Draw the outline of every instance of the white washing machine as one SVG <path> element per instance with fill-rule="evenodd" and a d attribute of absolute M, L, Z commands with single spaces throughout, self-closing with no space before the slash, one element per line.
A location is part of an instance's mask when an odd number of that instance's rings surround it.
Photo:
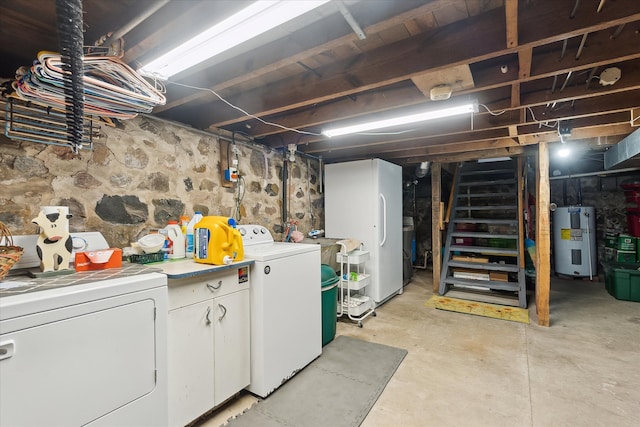
<path fill-rule="evenodd" d="M 269 231 L 264 227 L 257 225 L 239 225 L 238 229 L 243 237 L 243 242 L 245 258 L 255 260 L 255 264 L 251 266 L 250 298 L 251 318 L 251 383 L 247 390 L 261 397 L 265 397 L 320 355 L 322 351 L 322 330 L 320 256 L 320 245 L 310 244 L 275 242 Z"/>
<path fill-rule="evenodd" d="M 82 272 L 46 278 L 11 275 L 0 282 L 0 426 L 167 426 L 167 277 L 146 266 L 126 264 L 122 268 Z"/>

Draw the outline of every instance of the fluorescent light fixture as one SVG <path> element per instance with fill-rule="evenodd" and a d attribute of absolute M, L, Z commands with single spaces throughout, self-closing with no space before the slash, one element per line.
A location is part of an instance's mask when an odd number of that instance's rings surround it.
<path fill-rule="evenodd" d="M 452 116 L 461 114 L 477 112 L 479 107 L 476 101 L 471 103 L 418 113 L 394 118 L 375 121 L 333 129 L 324 130 L 322 134 L 328 137 L 332 137 L 391 127 Z"/>
<path fill-rule="evenodd" d="M 223 52 L 239 45 L 314 9 L 328 2 L 330 0 L 306 0 L 302 1 L 290 0 L 261 0 L 255 2 L 219 23 L 213 26 L 179 46 L 145 65 L 137 71 L 144 75 L 165 79 Z"/>
<path fill-rule="evenodd" d="M 478 159 L 477 162 L 480 163 L 490 163 L 495 162 L 508 161 L 513 159 L 510 157 L 498 157 L 496 158 L 492 158 Z"/>

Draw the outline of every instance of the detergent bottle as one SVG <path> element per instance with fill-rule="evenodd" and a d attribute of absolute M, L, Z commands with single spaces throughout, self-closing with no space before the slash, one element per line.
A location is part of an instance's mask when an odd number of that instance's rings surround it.
<path fill-rule="evenodd" d="M 220 265 L 228 265 L 235 261 L 241 261 L 244 257 L 242 238 L 239 232 L 235 227 L 235 221 L 231 218 L 220 216 L 205 216 L 196 226 L 194 232 L 194 242 L 195 247 L 194 258 L 195 262 L 202 263 Z"/>
<path fill-rule="evenodd" d="M 201 213 L 196 211 L 194 215 L 188 223 L 186 227 L 186 258 L 194 258 L 194 230 L 195 226 L 203 217 Z"/>
<path fill-rule="evenodd" d="M 169 221 L 166 227 L 167 237 L 170 241 L 169 247 L 170 247 L 168 258 L 171 259 L 178 259 L 185 258 L 185 240 L 180 227 L 177 221 Z"/>

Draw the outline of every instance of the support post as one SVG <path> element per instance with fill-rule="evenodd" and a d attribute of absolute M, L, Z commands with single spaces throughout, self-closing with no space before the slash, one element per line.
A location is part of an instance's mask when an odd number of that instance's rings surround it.
<path fill-rule="evenodd" d="M 441 250 L 442 244 L 441 237 L 440 224 L 442 220 L 441 215 L 440 202 L 441 204 L 441 176 L 442 164 L 438 162 L 434 162 L 431 166 L 431 181 L 432 203 L 432 236 L 433 290 L 436 294 L 438 292 L 441 272 Z"/>
<path fill-rule="evenodd" d="M 538 164 L 536 176 L 536 254 L 537 261 L 536 282 L 536 308 L 538 320 L 538 324 L 542 326 L 549 326 L 549 303 L 550 281 L 550 214 L 549 153 L 548 144 L 542 140 L 538 145 Z"/>

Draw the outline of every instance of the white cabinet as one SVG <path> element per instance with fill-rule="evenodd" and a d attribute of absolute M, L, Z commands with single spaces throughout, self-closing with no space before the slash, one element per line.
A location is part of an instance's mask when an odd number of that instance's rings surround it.
<path fill-rule="evenodd" d="M 180 279 L 169 279 L 169 356 L 169 426 L 184 426 L 249 385 L 250 379 L 250 325 L 248 267 Z"/>
<path fill-rule="evenodd" d="M 341 316 L 345 314 L 352 320 L 356 321 L 359 327 L 362 327 L 362 320 L 370 315 L 375 316 L 375 306 L 373 300 L 364 293 L 365 288 L 371 283 L 371 276 L 365 271 L 365 264 L 369 257 L 369 252 L 364 250 L 359 249 L 347 252 L 343 245 L 343 250 L 336 255 L 337 261 L 340 265 L 340 275 L 339 286 L 340 292 L 338 304 L 338 315 Z"/>

